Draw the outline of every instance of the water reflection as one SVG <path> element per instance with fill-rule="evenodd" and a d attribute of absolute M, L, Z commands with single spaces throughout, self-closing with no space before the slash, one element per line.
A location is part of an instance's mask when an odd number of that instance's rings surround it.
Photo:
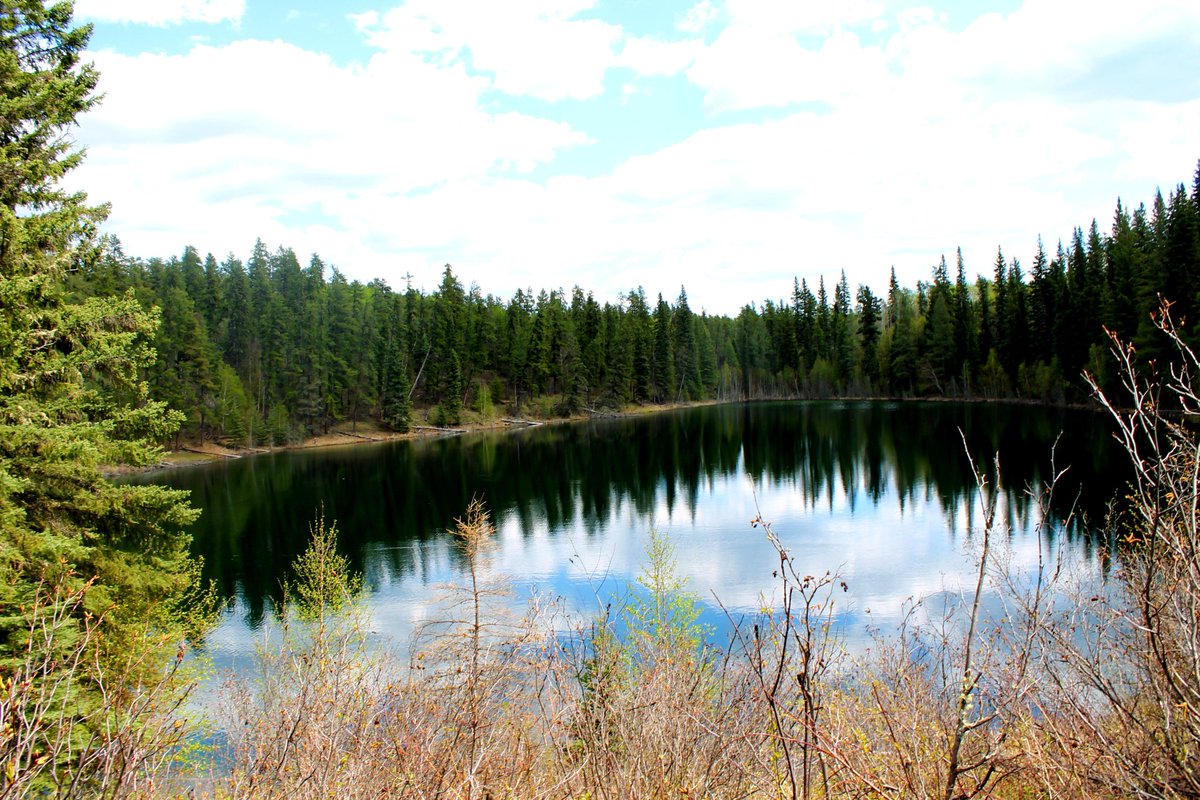
<path fill-rule="evenodd" d="M 495 573 L 567 598 L 569 605 L 586 611 L 602 596 L 621 589 L 641 568 L 646 533 L 653 526 L 674 536 L 679 565 L 701 595 L 742 611 L 758 608 L 775 560 L 766 539 L 748 523 L 760 511 L 811 572 L 840 568 L 852 587 L 847 613 L 891 614 L 905 598 L 953 588 L 970 567 L 964 555 L 968 534 L 979 525 L 976 489 L 963 446 L 983 469 L 1000 453 L 1003 492 L 1000 513 L 1015 563 L 1035 563 L 1038 549 L 1063 543 L 1075 558 L 1102 563 L 1085 523 L 1060 524 L 1073 506 L 1095 521 L 1122 481 L 1123 457 L 1113 446 L 1103 418 L 1089 413 L 995 405 L 848 403 L 768 403 L 718 406 L 497 434 L 277 454 L 155 475 L 152 479 L 191 489 L 204 514 L 194 531 L 196 551 L 223 594 L 238 604 L 219 637 L 235 635 L 227 626 L 256 626 L 271 607 L 286 569 L 305 544 L 308 526 L 320 509 L 338 524 L 341 544 L 373 589 L 372 608 L 382 631 L 401 634 L 426 612 L 433 585 L 455 579 L 462 564 L 444 532 L 475 495 L 484 498 L 498 525 L 498 542 L 488 566 Z M 1054 440 L 1058 467 L 1071 466 L 1054 499 L 1046 537 L 1034 534 L 1040 515 L 1027 490 L 1047 482 Z"/>

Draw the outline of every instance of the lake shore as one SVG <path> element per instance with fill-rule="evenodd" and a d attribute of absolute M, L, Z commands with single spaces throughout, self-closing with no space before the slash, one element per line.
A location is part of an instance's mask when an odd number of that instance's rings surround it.
<path fill-rule="evenodd" d="M 597 419 L 627 417 L 715 404 L 718 400 L 630 406 L 619 411 L 593 411 L 562 417 L 500 417 L 484 418 L 476 414 L 467 413 L 463 422 L 455 426 L 436 426 L 428 419 L 429 413 L 416 412 L 411 430 L 403 433 L 388 430 L 370 422 L 342 423 L 332 426 L 328 432 L 293 443 L 269 446 L 241 447 L 231 446 L 215 440 L 182 440 L 177 448 L 167 448 L 160 463 L 141 469 L 124 467 L 111 470 L 111 474 L 129 474 L 137 472 L 185 467 L 279 451 L 378 444 L 387 442 L 445 437 L 485 431 L 511 431 L 546 425 L 570 424 Z"/>
<path fill-rule="evenodd" d="M 246 447 L 231 446 L 215 440 L 182 440 L 177 448 L 167 448 L 159 463 L 144 468 L 116 467 L 106 471 L 112 475 L 129 474 L 198 465 L 280 451 L 373 444 L 395 441 L 435 438 L 485 431 L 510 431 L 545 425 L 569 424 L 598 419 L 628 417 L 730 402 L 756 402 L 752 400 L 709 400 L 702 401 L 631 405 L 618 411 L 600 410 L 576 414 L 568 417 L 484 417 L 472 412 L 464 412 L 464 422 L 452 427 L 434 425 L 429 418 L 433 413 L 433 408 L 414 412 L 414 421 L 410 431 L 403 433 L 388 430 L 372 422 L 345 422 L 332 426 L 328 432 L 293 443 L 281 445 Z M 914 398 L 880 397 L 857 397 L 853 398 L 823 398 L 831 401 L 958 403 L 998 403 L 1012 405 L 1041 406 L 1052 405 L 1065 408 L 1096 410 L 1094 406 L 1079 403 L 1049 404 L 1044 401 L 1025 398 L 954 398 L 936 397 Z M 764 400 L 785 398 L 760 398 Z"/>

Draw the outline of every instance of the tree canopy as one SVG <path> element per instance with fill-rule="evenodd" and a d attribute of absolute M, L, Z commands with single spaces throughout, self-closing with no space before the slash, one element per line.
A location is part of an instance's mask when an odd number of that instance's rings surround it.
<path fill-rule="evenodd" d="M 0 15 L 0 610 L 0 658 L 9 659 L 20 645 L 23 611 L 40 581 L 70 571 L 96 584 L 88 594 L 88 610 L 109 612 L 109 645 L 118 646 L 126 623 L 173 625 L 175 600 L 191 579 L 183 527 L 196 516 L 182 493 L 155 486 L 112 483 L 101 471 L 116 464 L 147 465 L 158 459 L 158 448 L 184 417 L 161 400 L 152 400 L 145 377 L 153 363 L 157 312 L 146 311 L 132 292 L 96 294 L 68 303 L 67 281 L 97 259 L 96 225 L 104 218 L 105 207 L 88 205 L 85 194 L 65 192 L 58 183 L 82 158 L 68 136 L 76 116 L 95 104 L 96 72 L 80 61 L 91 27 L 72 25 L 70 3 L 6 2 Z"/>
<path fill-rule="evenodd" d="M 1176 303 L 1176 318 L 1193 319 L 1200 248 L 1200 201 L 1181 183 L 1169 197 L 1132 210 L 1118 200 L 1110 234 L 1095 222 L 1074 232 L 1051 256 L 1038 239 L 1028 268 L 1002 251 L 972 280 L 959 250 L 953 271 L 943 256 L 931 268 L 929 280 L 907 288 L 893 277 L 882 296 L 864 284 L 853 290 L 844 272 L 833 285 L 796 279 L 789 297 L 747 303 L 736 319 L 692 310 L 684 286 L 674 303 L 639 286 L 603 305 L 583 287 L 520 290 L 508 301 L 464 284 L 448 264 L 434 292 L 352 281 L 314 255 L 304 270 L 294 250 L 256 242 L 245 265 L 232 253 L 220 262 L 188 245 L 179 256 L 144 260 L 127 256 L 114 238 L 72 280 L 77 295 L 112 297 L 131 290 L 144 306 L 161 309 L 155 365 L 146 371 L 153 396 L 186 413 L 186 435 L 222 437 L 238 444 L 282 443 L 325 431 L 341 422 L 370 421 L 403 431 L 423 408 L 435 422 L 452 423 L 473 413 L 566 414 L 633 403 L 773 397 L 905 397 L 1020 398 L 1046 402 L 1085 401 L 1090 391 L 1081 377 L 1085 368 L 1103 380 L 1108 329 L 1134 342 L 1142 364 L 1155 359 L 1164 348 L 1151 320 L 1160 294 Z"/>

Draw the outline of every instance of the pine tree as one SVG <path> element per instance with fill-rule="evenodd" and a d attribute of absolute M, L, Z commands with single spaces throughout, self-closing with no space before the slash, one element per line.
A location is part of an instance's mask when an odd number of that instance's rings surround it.
<path fill-rule="evenodd" d="M 157 317 L 141 308 L 131 293 L 115 297 L 93 297 L 74 305 L 64 301 L 66 273 L 98 257 L 95 228 L 106 210 L 87 205 L 86 195 L 63 191 L 58 181 L 81 161 L 68 133 L 77 116 L 95 104 L 96 71 L 80 62 L 91 27 L 72 26 L 70 5 L 23 0 L 6 3 L 0 13 L 0 282 L 0 661 L 8 661 L 20 646 L 21 608 L 29 605 L 39 580 L 73 569 L 80 580 L 95 579 L 86 610 L 114 608 L 106 618 L 108 646 L 121 648 L 132 630 L 151 623 L 172 634 L 180 631 L 173 601 L 189 582 L 187 539 L 180 529 L 196 518 L 183 493 L 157 486 L 110 483 L 100 472 L 105 464 L 153 464 L 159 456 L 157 444 L 171 435 L 182 418 L 151 398 L 138 373 L 154 361 L 148 342 L 156 327 Z"/>
<path fill-rule="evenodd" d="M 451 358 L 445 381 L 445 396 L 441 405 L 443 422 L 452 425 L 458 425 L 461 421 L 463 406 L 463 386 L 461 361 L 456 351 L 451 351 Z"/>
<path fill-rule="evenodd" d="M 852 373 L 855 354 L 852 340 L 850 316 L 851 296 L 847 279 L 843 269 L 839 282 L 835 286 L 832 314 L 832 339 L 833 363 L 838 382 L 844 385 Z"/>
<path fill-rule="evenodd" d="M 531 378 L 530 361 L 533 331 L 532 310 L 530 303 L 530 295 L 519 288 L 506 308 L 506 329 L 508 346 L 505 358 L 505 363 L 510 381 L 513 398 L 518 407 L 533 391 L 534 383 Z"/>
<path fill-rule="evenodd" d="M 807 371 L 819 356 L 816 343 L 817 309 L 816 299 L 807 285 L 806 280 L 802 279 L 797 287 L 794 280 L 793 295 L 793 321 L 795 330 L 796 366 L 797 372 L 802 373 Z"/>
<path fill-rule="evenodd" d="M 386 368 L 383 392 L 382 416 L 384 424 L 396 432 L 408 432 L 411 422 L 411 408 L 410 395 L 411 385 L 404 344 L 398 335 L 392 335 L 387 347 Z"/>
<path fill-rule="evenodd" d="M 633 400 L 635 365 L 635 356 L 632 324 L 628 314 L 623 314 L 619 306 L 606 303 L 603 312 L 604 346 L 600 348 L 602 356 L 607 353 L 608 397 L 618 409 Z"/>
<path fill-rule="evenodd" d="M 874 296 L 870 288 L 864 284 L 860 286 L 857 296 L 859 319 L 858 329 L 860 342 L 861 368 L 864 376 L 873 384 L 877 381 L 879 375 L 877 350 L 880 333 L 879 329 L 881 305 L 879 299 Z"/>
<path fill-rule="evenodd" d="M 645 402 L 651 399 L 653 392 L 652 374 L 653 376 L 654 344 L 650 315 L 644 289 L 639 287 L 629 294 L 629 308 L 626 314 L 632 345 L 633 373 L 633 398 L 639 402 Z"/>
<path fill-rule="evenodd" d="M 710 318 L 704 312 L 694 319 L 696 335 L 695 335 L 698 364 L 701 385 L 702 397 L 712 397 L 716 395 L 718 387 L 718 361 L 717 354 L 710 331 Z"/>
<path fill-rule="evenodd" d="M 443 278 L 434 302 L 431 342 L 432 348 L 429 367 L 429 381 L 428 386 L 432 393 L 431 399 L 449 400 L 452 393 L 451 379 L 452 361 L 458 359 L 458 392 L 462 390 L 462 357 L 466 350 L 465 328 L 466 314 L 466 298 L 462 285 L 454 275 L 450 265 L 445 264 Z M 458 401 L 461 407 L 461 396 Z"/>
<path fill-rule="evenodd" d="M 654 341 L 652 363 L 653 370 L 652 375 L 654 389 L 653 398 L 656 402 L 668 402 L 674 395 L 673 390 L 676 384 L 674 358 L 671 334 L 671 310 L 660 293 L 653 318 Z"/>
<path fill-rule="evenodd" d="M 686 290 L 682 286 L 671 321 L 673 346 L 675 361 L 675 378 L 676 384 L 670 396 L 676 400 L 685 399 L 698 399 L 701 393 L 700 379 L 693 326 L 693 315 L 688 304 Z"/>
<path fill-rule="evenodd" d="M 977 359 L 978 340 L 974 304 L 971 297 L 970 288 L 966 278 L 961 246 L 956 253 L 956 276 L 954 290 L 954 320 L 955 352 L 954 367 L 957 374 L 969 375 L 970 367 Z"/>

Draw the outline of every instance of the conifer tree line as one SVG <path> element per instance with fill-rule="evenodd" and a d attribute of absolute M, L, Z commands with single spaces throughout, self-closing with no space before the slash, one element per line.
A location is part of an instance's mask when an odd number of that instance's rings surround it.
<path fill-rule="evenodd" d="M 734 318 L 693 312 L 683 286 L 674 300 L 636 288 L 603 305 L 584 289 L 520 290 L 506 300 L 463 285 L 448 264 L 435 292 L 353 281 L 315 255 L 304 265 L 293 251 L 256 242 L 247 261 L 231 255 L 220 261 L 189 246 L 177 258 L 128 258 L 114 237 L 73 278 L 72 290 L 80 296 L 118 296 L 131 289 L 144 305 L 160 309 L 161 323 L 153 343 L 158 356 L 146 375 L 154 396 L 186 414 L 185 436 L 220 436 L 241 444 L 282 443 L 360 420 L 406 431 L 420 408 L 434 424 L 458 424 L 467 415 L 563 415 L 633 404 L 782 397 L 868 397 L 1024 398 L 1051 403 L 1085 400 L 1084 369 L 1106 382 L 1109 329 L 1135 345 L 1141 363 L 1153 361 L 1163 348 L 1151 320 L 1161 296 L 1172 301 L 1175 319 L 1192 321 L 1200 294 L 1200 167 L 1190 193 L 1184 184 L 1131 212 L 1119 200 L 1110 231 L 1093 222 L 1049 253 L 1039 240 L 1028 266 L 1000 251 L 987 273 L 970 278 L 959 249 L 952 267 L 943 256 L 926 281 L 903 288 L 893 274 L 883 297 L 864 284 L 852 291 L 844 271 L 833 285 L 795 280 L 789 297 L 745 305 Z"/>

